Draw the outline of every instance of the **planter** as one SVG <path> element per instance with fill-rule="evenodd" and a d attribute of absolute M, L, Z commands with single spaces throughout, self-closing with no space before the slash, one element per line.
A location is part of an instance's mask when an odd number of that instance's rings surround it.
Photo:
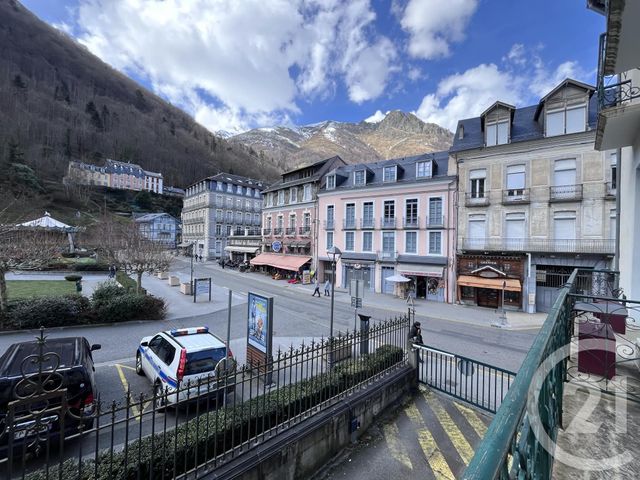
<path fill-rule="evenodd" d="M 168 280 L 168 284 L 171 286 L 180 286 L 180 281 L 179 277 L 175 276 L 169 276 Z"/>
<path fill-rule="evenodd" d="M 191 284 L 187 282 L 180 284 L 180 292 L 184 294 L 185 295 L 192 295 L 192 291 Z"/>

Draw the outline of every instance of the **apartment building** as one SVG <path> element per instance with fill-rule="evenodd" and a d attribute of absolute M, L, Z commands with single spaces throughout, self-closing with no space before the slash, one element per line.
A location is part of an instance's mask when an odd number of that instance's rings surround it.
<path fill-rule="evenodd" d="M 335 156 L 283 174 L 280 180 L 264 190 L 264 202 L 262 215 L 263 235 L 262 233 L 263 253 L 251 261 L 252 265 L 260 265 L 293 272 L 297 272 L 303 265 L 312 270 L 316 269 L 314 258 L 317 258 L 318 227 L 317 220 L 317 195 L 327 172 L 346 164 L 340 157 Z"/>
<path fill-rule="evenodd" d="M 82 162 L 70 161 L 68 167 L 68 171 L 64 181 L 94 186 L 99 186 L 138 191 L 145 190 L 159 194 L 163 194 L 163 177 L 161 173 L 153 172 L 142 169 L 139 165 L 135 164 L 107 159 L 104 166 L 98 166 Z"/>
<path fill-rule="evenodd" d="M 319 213 L 318 268 L 322 279 L 331 277 L 332 263 L 326 252 L 335 244 L 343 253 L 336 266 L 336 284 L 348 288 L 351 279 L 361 279 L 368 291 L 395 294 L 396 284 L 386 279 L 400 273 L 411 280 L 406 287 L 418 299 L 451 303 L 453 298 L 455 245 L 455 200 L 456 180 L 455 175 L 449 175 L 449 157 L 447 152 L 438 152 L 411 157 L 338 167 L 329 172 L 319 194 Z"/>
<path fill-rule="evenodd" d="M 640 299 L 640 256 L 636 248 L 640 243 L 640 153 L 640 51 L 640 31 L 638 27 L 640 20 L 640 3 L 621 0 L 588 0 L 588 7 L 606 16 L 606 32 L 600 36 L 598 67 L 598 99 L 600 107 L 595 140 L 596 149 L 607 152 L 612 149 L 616 151 L 619 192 L 619 255 L 616 269 L 620 270 L 620 286 L 628 298 Z M 630 310 L 630 315 L 636 316 L 637 312 Z"/>
<path fill-rule="evenodd" d="M 457 299 L 462 303 L 495 308 L 503 307 L 531 312 L 549 310 L 560 287 L 575 267 L 609 268 L 615 250 L 616 198 L 616 157 L 609 152 L 594 151 L 597 104 L 594 87 L 572 80 L 565 80 L 533 106 L 519 108 L 497 101 L 478 117 L 459 121 L 450 154 L 458 169 L 459 188 L 457 276 Z"/>
<path fill-rule="evenodd" d="M 182 247 L 194 246 L 194 253 L 208 259 L 228 258 L 235 247 L 228 246 L 227 240 L 237 229 L 250 228 L 259 228 L 261 224 L 262 192 L 266 187 L 265 183 L 245 177 L 225 173 L 221 173 L 214 176 L 206 178 L 188 187 L 185 191 L 182 214 Z"/>
<path fill-rule="evenodd" d="M 143 236 L 150 240 L 164 245 L 168 248 L 176 248 L 178 239 L 180 235 L 180 221 L 169 214 L 164 213 L 155 213 L 143 215 L 138 217 L 134 220 L 140 231 Z"/>

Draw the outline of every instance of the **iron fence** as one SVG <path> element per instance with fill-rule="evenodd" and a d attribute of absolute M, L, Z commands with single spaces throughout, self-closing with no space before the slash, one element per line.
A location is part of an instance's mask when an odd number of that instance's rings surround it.
<path fill-rule="evenodd" d="M 404 316 L 373 324 L 369 328 L 279 351 L 266 362 L 238 366 L 231 360 L 224 358 L 207 378 L 181 385 L 175 390 L 154 390 L 154 394 L 128 392 L 121 402 L 103 402 L 98 396 L 80 409 L 70 403 L 59 362 L 51 361 L 57 355 L 48 351 L 43 330 L 38 338 L 39 354 L 28 360 L 38 366 L 35 374 L 24 374 L 17 379 L 16 396 L 8 405 L 7 413 L 0 417 L 0 474 L 7 478 L 85 480 L 197 478 L 234 459 L 356 391 L 407 364 L 406 345 L 410 319 Z"/>

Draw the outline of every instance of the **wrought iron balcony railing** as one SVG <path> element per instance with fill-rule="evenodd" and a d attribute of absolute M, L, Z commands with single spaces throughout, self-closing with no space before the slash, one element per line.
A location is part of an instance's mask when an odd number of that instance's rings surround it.
<path fill-rule="evenodd" d="M 608 61 L 606 54 L 608 37 L 605 33 L 600 36 L 598 67 L 598 85 L 597 89 L 599 106 L 601 110 L 618 107 L 632 102 L 637 99 L 640 99 L 640 87 L 632 83 L 631 79 L 627 79 L 622 81 L 618 81 L 618 77 L 614 75 L 607 75 L 606 72 L 611 70 L 611 66 L 604 63 Z"/>
<path fill-rule="evenodd" d="M 309 226 L 303 226 L 299 227 L 299 235 L 302 236 L 309 236 L 311 232 L 311 227 Z"/>
<path fill-rule="evenodd" d="M 398 252 L 396 251 L 388 251 L 382 250 L 384 251 L 378 251 L 377 253 L 377 257 L 379 261 L 396 261 L 398 256 Z"/>
<path fill-rule="evenodd" d="M 530 203 L 530 192 L 528 188 L 523 188 L 519 189 L 506 189 L 502 191 L 502 205 L 513 204 L 525 204 Z"/>
<path fill-rule="evenodd" d="M 332 230 L 335 228 L 334 225 L 334 219 L 328 219 L 324 221 L 324 226 L 325 230 Z"/>
<path fill-rule="evenodd" d="M 488 192 L 483 192 L 479 193 L 465 193 L 465 206 L 470 207 L 475 207 L 488 206 L 490 203 L 489 199 Z"/>
<path fill-rule="evenodd" d="M 356 229 L 356 227 L 357 223 L 355 218 L 349 218 L 351 217 L 347 218 L 343 218 L 343 229 Z"/>
<path fill-rule="evenodd" d="M 436 215 L 428 215 L 426 218 L 426 227 L 429 229 L 440 229 L 444 228 L 445 224 L 445 216 L 443 215 L 438 216 Z"/>
<path fill-rule="evenodd" d="M 361 218 L 361 228 L 364 229 L 374 229 L 375 227 L 375 219 L 372 217 L 365 217 Z"/>
<path fill-rule="evenodd" d="M 524 238 L 462 238 L 460 244 L 460 250 L 504 251 L 531 252 L 564 253 L 584 253 L 613 254 L 615 251 L 615 239 L 546 239 Z"/>
<path fill-rule="evenodd" d="M 296 227 L 289 227 L 287 228 L 286 229 L 285 234 L 288 236 L 295 236 L 296 234 Z"/>
<path fill-rule="evenodd" d="M 617 187 L 615 183 L 613 182 L 607 182 L 605 186 L 605 196 L 608 197 L 615 197 L 617 194 Z"/>
<path fill-rule="evenodd" d="M 549 187 L 549 198 L 550 202 L 565 202 L 578 201 L 582 199 L 583 195 L 583 185 L 561 185 L 559 186 L 553 186 Z"/>
<path fill-rule="evenodd" d="M 270 228 L 264 228 L 263 231 L 263 236 L 270 236 L 272 233 L 272 229 Z"/>
<path fill-rule="evenodd" d="M 380 224 L 382 229 L 395 229 L 396 227 L 396 218 L 394 217 L 383 217 Z"/>
<path fill-rule="evenodd" d="M 274 228 L 273 231 L 274 236 L 282 236 L 284 233 L 284 229 L 282 228 Z"/>
<path fill-rule="evenodd" d="M 411 216 L 413 217 L 404 217 L 403 220 L 403 227 L 406 229 L 418 229 L 419 227 L 420 222 L 419 221 L 419 217 L 415 216 L 416 217 Z"/>

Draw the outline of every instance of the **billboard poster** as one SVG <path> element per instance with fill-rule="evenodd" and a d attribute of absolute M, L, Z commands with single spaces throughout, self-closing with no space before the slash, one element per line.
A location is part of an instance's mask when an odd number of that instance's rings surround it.
<path fill-rule="evenodd" d="M 311 274 L 310 270 L 305 270 L 303 271 L 302 282 L 304 284 L 310 284 L 311 282 Z"/>
<path fill-rule="evenodd" d="M 266 297 L 250 292 L 248 294 L 248 344 L 267 355 L 270 354 L 272 326 L 272 306 L 271 304 L 272 298 Z"/>

